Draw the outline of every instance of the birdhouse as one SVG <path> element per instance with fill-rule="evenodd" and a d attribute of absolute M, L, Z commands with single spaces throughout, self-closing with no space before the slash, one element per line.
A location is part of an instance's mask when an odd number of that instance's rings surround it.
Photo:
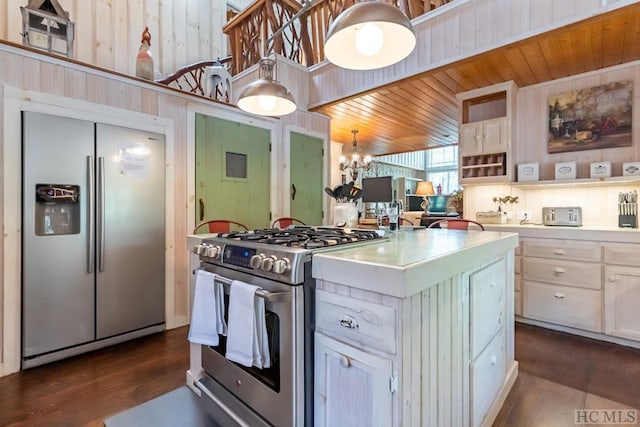
<path fill-rule="evenodd" d="M 69 19 L 69 14 L 60 5 L 57 0 L 29 0 L 27 6 L 20 8 L 23 20 L 23 44 L 27 46 L 46 51 L 71 57 L 72 53 L 74 34 L 74 25 Z"/>

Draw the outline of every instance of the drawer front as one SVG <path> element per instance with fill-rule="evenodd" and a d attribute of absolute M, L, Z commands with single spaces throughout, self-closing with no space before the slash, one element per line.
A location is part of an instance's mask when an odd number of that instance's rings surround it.
<path fill-rule="evenodd" d="M 506 374 L 505 357 L 505 338 L 503 330 L 491 341 L 489 346 L 480 354 L 476 360 L 471 363 L 471 370 L 470 374 L 472 395 L 472 402 L 471 406 L 472 410 L 471 416 L 472 426 L 478 426 L 482 424 L 483 419 L 486 415 L 492 403 L 497 396 L 504 382 Z"/>
<path fill-rule="evenodd" d="M 517 290 L 514 294 L 514 314 L 518 316 L 522 316 L 522 292 L 518 291 Z"/>
<path fill-rule="evenodd" d="M 605 263 L 611 264 L 624 265 L 636 267 L 640 264 L 640 244 L 607 244 L 604 248 L 604 257 Z"/>
<path fill-rule="evenodd" d="M 567 260 L 586 261 L 601 262 L 601 246 L 598 242 L 569 240 L 539 239 L 526 239 L 523 243 L 523 255 L 528 256 L 551 258 L 557 260 Z"/>
<path fill-rule="evenodd" d="M 523 258 L 519 255 L 516 255 L 514 258 L 514 272 L 517 274 L 521 273 L 521 258 Z"/>
<path fill-rule="evenodd" d="M 601 289 L 602 279 L 602 267 L 600 263 L 590 263 L 562 260 L 558 261 L 549 259 L 524 257 L 523 262 L 523 279 L 530 280 L 594 289 Z"/>
<path fill-rule="evenodd" d="M 531 282 L 524 280 L 523 316 L 525 317 L 602 333 L 601 311 L 602 297 L 601 291 Z"/>
<path fill-rule="evenodd" d="M 472 359 L 481 352 L 495 335 L 504 323 L 506 279 L 506 260 L 502 259 L 470 275 L 470 303 L 471 349 Z"/>
<path fill-rule="evenodd" d="M 316 330 L 337 339 L 362 346 L 376 348 L 391 354 L 396 354 L 396 312 L 393 308 L 370 302 L 331 293 L 317 289 L 316 294 Z"/>

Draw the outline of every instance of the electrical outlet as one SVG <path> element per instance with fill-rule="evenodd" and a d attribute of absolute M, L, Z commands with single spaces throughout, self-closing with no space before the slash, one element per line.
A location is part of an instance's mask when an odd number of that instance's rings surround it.
<path fill-rule="evenodd" d="M 530 220 L 532 219 L 532 215 L 531 211 L 518 211 L 517 214 L 517 220 Z"/>

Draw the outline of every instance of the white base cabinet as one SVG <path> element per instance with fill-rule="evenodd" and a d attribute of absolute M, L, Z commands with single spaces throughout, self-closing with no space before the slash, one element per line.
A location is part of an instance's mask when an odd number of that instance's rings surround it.
<path fill-rule="evenodd" d="M 640 258 L 640 245 L 630 244 L 609 244 L 604 247 L 605 270 L 604 278 L 605 308 L 605 333 L 618 337 L 640 341 L 640 315 L 638 315 L 638 305 L 640 301 L 640 268 L 637 263 Z"/>
<path fill-rule="evenodd" d="M 315 383 L 314 387 L 315 425 L 323 427 L 343 426 L 420 427 L 458 426 L 463 427 L 485 426 L 492 423 L 517 375 L 517 364 L 514 359 L 513 285 L 514 269 L 513 250 L 466 270 L 409 297 L 400 298 L 351 287 L 346 284 L 316 280 Z"/>
<path fill-rule="evenodd" d="M 322 427 L 342 426 L 361 427 L 387 427 L 392 425 L 392 390 L 393 380 L 391 360 L 383 358 L 360 351 L 321 334 L 315 334 L 315 426 Z"/>

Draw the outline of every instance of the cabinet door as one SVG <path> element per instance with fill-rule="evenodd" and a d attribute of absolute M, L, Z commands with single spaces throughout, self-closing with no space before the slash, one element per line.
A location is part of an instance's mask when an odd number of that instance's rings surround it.
<path fill-rule="evenodd" d="M 640 316 L 638 316 L 638 301 L 640 301 L 640 268 L 634 267 L 612 266 L 605 266 L 605 332 L 610 335 L 636 340 L 640 340 Z"/>
<path fill-rule="evenodd" d="M 465 156 L 482 154 L 482 122 L 472 123 L 464 124 L 460 126 L 459 147 L 460 155 Z"/>
<path fill-rule="evenodd" d="M 392 361 L 362 352 L 316 332 L 315 337 L 315 363 L 314 410 L 315 426 L 319 427 L 346 426 L 355 427 L 359 426 L 366 427 L 378 426 L 387 427 L 392 424 L 392 393 L 390 388 L 392 373 Z"/>
<path fill-rule="evenodd" d="M 498 118 L 496 119 L 487 120 L 483 122 L 482 145 L 482 153 L 485 154 L 507 152 L 508 137 L 507 130 L 507 118 Z"/>

